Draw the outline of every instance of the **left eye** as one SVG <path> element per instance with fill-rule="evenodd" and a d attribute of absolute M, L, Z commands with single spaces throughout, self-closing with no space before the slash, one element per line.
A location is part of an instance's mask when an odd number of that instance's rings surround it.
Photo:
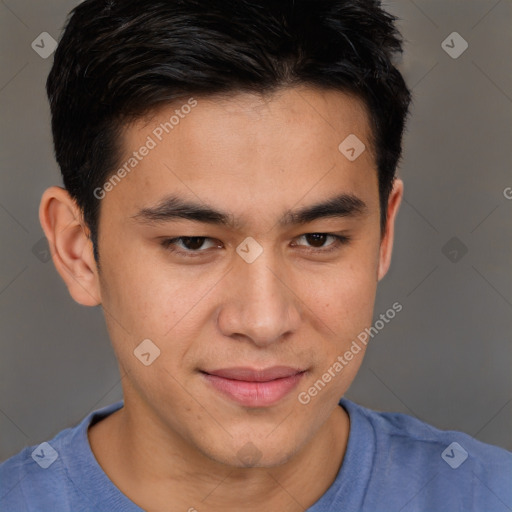
<path fill-rule="evenodd" d="M 326 252 L 337 249 L 341 245 L 348 242 L 349 238 L 346 236 L 329 234 L 327 233 L 309 233 L 300 236 L 297 240 L 305 240 L 311 246 L 313 251 L 318 250 L 316 251 Z M 334 241 L 326 246 L 325 247 L 325 242 L 329 239 Z"/>

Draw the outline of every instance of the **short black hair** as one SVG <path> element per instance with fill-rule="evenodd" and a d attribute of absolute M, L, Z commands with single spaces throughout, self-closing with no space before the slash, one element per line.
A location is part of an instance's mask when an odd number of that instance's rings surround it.
<path fill-rule="evenodd" d="M 378 172 L 381 230 L 385 229 L 387 204 L 402 148 L 402 137 L 412 94 L 393 62 L 394 55 L 402 52 L 402 37 L 395 25 L 397 18 L 385 11 L 377 0 L 86 0 L 72 10 L 56 51 L 46 86 L 51 109 L 55 155 L 61 170 L 65 187 L 80 208 L 94 246 L 95 258 L 99 261 L 97 242 L 100 201 L 93 192 L 115 172 L 121 155 L 122 130 L 129 122 L 154 112 L 157 108 L 191 96 L 228 95 L 243 92 L 263 94 L 298 85 L 307 85 L 349 93 L 362 100 L 369 114 L 372 148 Z"/>

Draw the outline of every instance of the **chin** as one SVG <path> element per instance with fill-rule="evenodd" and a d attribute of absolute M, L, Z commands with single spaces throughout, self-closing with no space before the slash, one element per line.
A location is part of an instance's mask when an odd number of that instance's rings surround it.
<path fill-rule="evenodd" d="M 287 446 L 282 442 L 270 443 L 262 437 L 261 443 L 256 441 L 237 442 L 233 448 L 221 451 L 215 451 L 207 450 L 202 452 L 208 457 L 218 463 L 237 468 L 270 468 L 282 465 L 286 463 L 297 453 L 297 446 Z"/>

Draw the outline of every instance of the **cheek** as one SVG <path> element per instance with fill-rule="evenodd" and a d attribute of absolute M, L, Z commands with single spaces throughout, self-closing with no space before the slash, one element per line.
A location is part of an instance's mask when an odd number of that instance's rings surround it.
<path fill-rule="evenodd" d="M 111 265 L 112 258 L 103 270 L 104 275 L 102 287 L 105 291 L 103 305 L 109 333 L 119 359 L 123 361 L 125 368 L 141 369 L 133 354 L 137 346 L 145 339 L 150 339 L 160 350 L 157 367 L 163 365 L 172 373 L 177 372 L 192 364 L 187 354 L 194 348 L 196 340 L 201 339 L 201 333 L 215 308 L 215 286 L 222 283 L 222 271 L 199 272 L 197 268 L 180 268 L 166 263 L 157 257 L 139 257 L 134 253 L 118 259 L 119 265 Z"/>
<path fill-rule="evenodd" d="M 301 404 L 313 403 L 318 411 L 324 410 L 326 417 L 340 397 L 344 395 L 354 379 L 362 363 L 367 346 L 358 337 L 371 324 L 377 284 L 375 274 L 376 264 L 368 260 L 365 264 L 361 261 L 339 266 L 333 271 L 311 280 L 307 302 L 311 307 L 313 328 L 316 332 L 314 364 L 312 374 L 301 388 L 298 398 Z"/>
<path fill-rule="evenodd" d="M 193 316 L 194 308 L 206 294 L 210 286 L 208 280 L 191 279 L 174 272 L 158 272 L 150 265 L 145 264 L 140 266 L 135 265 L 126 269 L 126 274 L 118 269 L 108 276 L 108 293 L 103 305 L 131 332 L 133 337 L 150 337 L 161 338 L 170 336 Z"/>
<path fill-rule="evenodd" d="M 329 267 L 325 267 L 316 272 L 305 272 L 301 274 L 301 283 L 302 294 L 307 298 L 306 303 L 318 318 L 335 333 L 343 338 L 355 335 L 371 321 L 377 286 L 378 250 L 373 249 L 372 252 L 367 252 L 338 262 Z"/>

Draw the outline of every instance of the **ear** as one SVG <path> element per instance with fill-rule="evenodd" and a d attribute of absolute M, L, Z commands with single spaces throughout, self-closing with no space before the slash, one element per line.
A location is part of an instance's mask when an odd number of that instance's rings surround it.
<path fill-rule="evenodd" d="M 384 235 L 381 240 L 379 260 L 378 277 L 379 282 L 386 274 L 390 266 L 394 237 L 394 230 L 396 217 L 403 195 L 403 181 L 398 178 L 394 180 L 394 184 L 388 200 L 387 213 L 387 220 Z"/>
<path fill-rule="evenodd" d="M 42 227 L 47 238 L 55 267 L 66 284 L 71 295 L 77 303 L 88 306 L 95 306 L 101 303 L 101 299 L 97 266 L 94 258 L 92 242 L 89 238 L 81 210 L 65 189 L 55 186 L 49 188 L 43 193 L 39 210 L 39 216 Z"/>

